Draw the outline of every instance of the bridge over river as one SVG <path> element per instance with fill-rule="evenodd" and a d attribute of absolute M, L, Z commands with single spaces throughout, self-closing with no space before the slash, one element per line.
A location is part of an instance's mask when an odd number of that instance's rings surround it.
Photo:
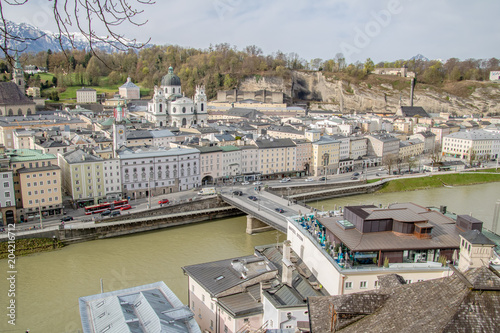
<path fill-rule="evenodd" d="M 305 201 L 353 194 L 368 193 L 381 184 L 368 184 L 350 183 L 339 187 L 339 184 L 331 184 L 331 187 L 318 187 L 306 188 L 302 185 L 288 184 L 281 186 L 270 187 L 265 190 L 259 191 L 253 186 L 239 186 L 232 188 L 227 187 L 219 191 L 217 195 L 199 198 L 188 202 L 129 213 L 117 217 L 87 222 L 77 221 L 63 225 L 56 225 L 42 229 L 24 231 L 16 230 L 16 238 L 56 238 L 66 243 L 78 242 L 95 239 L 113 237 L 145 231 L 150 231 L 168 227 L 194 223 L 238 215 L 247 214 L 247 233 L 252 234 L 275 229 L 286 234 L 287 225 L 286 218 L 310 211 L 312 208 L 305 206 Z M 0 241 L 7 240 L 7 233 L 0 234 Z M 241 191 L 243 195 L 235 195 L 233 191 Z M 257 199 L 251 200 L 251 195 Z"/>

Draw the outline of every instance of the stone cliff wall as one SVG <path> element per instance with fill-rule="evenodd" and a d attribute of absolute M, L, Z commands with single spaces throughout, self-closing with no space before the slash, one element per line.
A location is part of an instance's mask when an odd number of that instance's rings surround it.
<path fill-rule="evenodd" d="M 409 78 L 403 89 L 395 89 L 391 84 L 383 83 L 373 86 L 364 82 L 358 84 L 350 83 L 345 80 L 337 80 L 325 77 L 322 72 L 305 72 L 293 71 L 289 80 L 279 77 L 264 77 L 256 76 L 247 78 L 241 82 L 239 89 L 244 90 L 267 90 L 284 92 L 286 97 L 289 101 L 293 100 L 310 101 L 312 109 L 319 108 L 327 110 L 342 110 L 346 113 L 365 111 L 378 111 L 395 112 L 399 107 L 401 100 L 401 105 L 410 105 L 410 83 Z M 426 111 L 434 113 L 443 112 L 462 114 L 492 113 L 500 113 L 500 87 L 489 84 L 472 82 L 479 85 L 470 96 L 465 98 L 442 92 L 435 91 L 429 88 L 423 89 L 418 83 L 415 90 L 414 105 L 423 107 Z"/>

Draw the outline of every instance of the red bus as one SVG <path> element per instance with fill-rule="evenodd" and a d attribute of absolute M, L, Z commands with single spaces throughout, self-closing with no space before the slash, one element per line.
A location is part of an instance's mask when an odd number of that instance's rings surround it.
<path fill-rule="evenodd" d="M 112 210 L 119 209 L 124 206 L 128 204 L 128 200 L 126 199 L 122 199 L 124 200 L 118 200 L 111 203 L 102 203 L 97 205 L 89 206 L 85 207 L 85 213 L 86 215 L 90 215 L 100 213 L 106 210 Z"/>

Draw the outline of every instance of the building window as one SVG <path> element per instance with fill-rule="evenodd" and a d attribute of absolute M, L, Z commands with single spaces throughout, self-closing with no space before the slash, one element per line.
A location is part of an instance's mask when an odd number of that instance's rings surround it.
<path fill-rule="evenodd" d="M 9 186 L 9 182 L 4 182 L 4 188 L 10 187 Z"/>
<path fill-rule="evenodd" d="M 345 282 L 345 289 L 352 289 L 352 282 Z"/>
<path fill-rule="evenodd" d="M 360 288 L 363 289 L 367 288 L 367 281 L 361 281 L 360 284 Z"/>
<path fill-rule="evenodd" d="M 374 287 L 377 288 L 379 288 L 379 280 L 376 280 L 374 283 Z"/>

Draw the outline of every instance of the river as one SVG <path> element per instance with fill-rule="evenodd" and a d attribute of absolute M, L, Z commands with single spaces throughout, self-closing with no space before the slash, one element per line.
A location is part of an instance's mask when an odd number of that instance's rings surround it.
<path fill-rule="evenodd" d="M 81 332 L 81 325 L 78 306 L 78 297 L 100 293 L 100 278 L 103 279 L 104 291 L 108 291 L 146 284 L 162 280 L 176 293 L 183 302 L 187 303 L 187 278 L 182 274 L 181 266 L 252 254 L 254 246 L 273 243 L 285 240 L 285 235 L 274 232 L 268 232 L 251 236 L 246 234 L 246 217 L 238 217 L 122 237 L 75 244 L 56 251 L 16 258 L 16 326 L 12 326 L 7 323 L 7 293 L 8 285 L 4 277 L 0 285 L 0 306 L 4 313 L 0 318 L 0 332 L 24 332 L 30 328 L 30 333 Z M 437 189 L 400 193 L 361 195 L 309 203 L 314 206 L 330 210 L 337 206 L 364 204 L 372 203 L 385 205 L 389 203 L 411 201 L 424 206 L 446 205 L 449 211 L 461 214 L 470 214 L 485 222 L 486 227 L 491 225 L 495 201 L 500 200 L 499 183 L 491 183 L 480 185 Z M 7 275 L 7 260 L 0 260 L 0 266 L 3 272 L 2 277 Z"/>

